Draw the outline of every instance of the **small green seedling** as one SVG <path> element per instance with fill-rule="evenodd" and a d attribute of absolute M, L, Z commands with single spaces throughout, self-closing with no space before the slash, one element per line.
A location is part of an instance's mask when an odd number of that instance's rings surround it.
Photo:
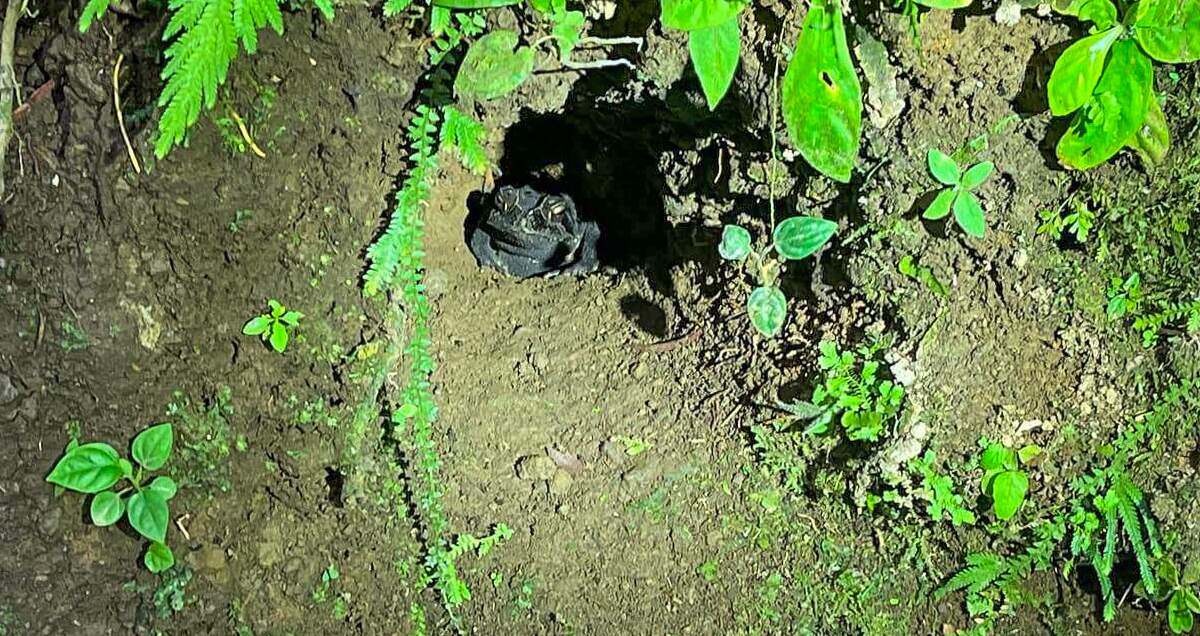
<path fill-rule="evenodd" d="M 928 163 L 930 171 L 939 182 L 948 187 L 941 191 L 924 213 L 924 218 L 931 220 L 941 220 L 953 211 L 955 221 L 969 235 L 976 238 L 984 238 L 986 227 L 984 211 L 976 195 L 972 192 L 984 183 L 994 170 L 994 164 L 990 162 L 980 163 L 963 172 L 954 159 L 937 149 L 931 149 L 928 154 Z"/>
<path fill-rule="evenodd" d="M 750 267 L 750 274 L 759 284 L 749 294 L 747 309 L 752 325 L 764 336 L 771 338 L 779 334 L 787 317 L 787 298 L 778 286 L 778 278 L 784 264 L 789 260 L 796 261 L 812 256 L 825 246 L 837 230 L 837 223 L 816 217 L 798 216 L 786 219 L 775 227 L 772 245 L 759 250 L 754 249 L 749 231 L 739 225 L 726 225 L 717 251 L 723 259 L 746 264 Z M 772 252 L 778 253 L 778 257 L 773 257 Z"/>
<path fill-rule="evenodd" d="M 985 495 L 992 499 L 993 511 L 999 520 L 1010 520 L 1017 512 L 1025 500 L 1029 487 L 1029 476 L 1021 467 L 1026 465 L 1041 453 L 1040 447 L 1033 445 L 1024 446 L 1016 452 L 998 443 L 991 443 L 984 439 L 981 443 L 985 448 L 980 459 L 980 465 L 985 472 L 981 481 L 981 489 Z"/>
<path fill-rule="evenodd" d="M 1110 320 L 1118 320 L 1128 315 L 1132 315 L 1137 313 L 1142 297 L 1140 274 L 1135 272 L 1123 280 L 1117 276 L 1111 279 L 1107 294 L 1109 301 L 1106 307 L 1106 314 Z"/>
<path fill-rule="evenodd" d="M 73 441 L 69 443 L 63 457 L 47 477 L 47 481 L 62 488 L 94 496 L 90 505 L 90 515 L 94 524 L 100 527 L 114 525 L 125 517 L 133 529 L 151 542 L 142 561 L 151 572 L 160 573 L 174 565 L 174 557 L 166 542 L 166 533 L 170 517 L 168 501 L 176 495 L 176 483 L 169 477 L 161 474 L 147 483 L 148 473 L 164 468 L 171 454 L 173 442 L 172 425 L 165 423 L 148 428 L 137 435 L 132 443 L 131 456 L 138 465 L 137 469 L 108 444 L 98 442 L 83 444 Z M 125 479 L 130 483 L 120 490 L 115 487 Z"/>
<path fill-rule="evenodd" d="M 1157 564 L 1156 571 L 1159 587 L 1154 596 L 1148 593 L 1143 583 L 1139 582 L 1136 587 L 1136 593 L 1157 603 L 1167 602 L 1167 616 L 1169 629 L 1175 634 L 1190 633 L 1194 627 L 1196 614 L 1200 614 L 1200 598 L 1195 591 L 1195 587 L 1200 581 L 1200 561 L 1192 560 L 1181 574 L 1173 561 L 1168 558 L 1163 558 Z"/>
<path fill-rule="evenodd" d="M 809 435 L 824 435 L 830 431 L 834 422 L 839 423 L 850 441 L 878 442 L 899 413 L 905 394 L 903 387 L 879 376 L 880 362 L 873 359 L 884 344 L 880 343 L 860 348 L 856 353 L 840 351 L 833 341 L 824 341 L 819 345 L 820 353 L 819 364 L 825 375 L 824 381 L 815 388 L 810 402 L 799 401 L 778 406 L 790 414 L 792 420 L 810 421 L 804 432 Z"/>
<path fill-rule="evenodd" d="M 270 311 L 255 317 L 246 323 L 242 330 L 245 335 L 260 336 L 264 342 L 268 342 L 273 349 L 280 353 L 284 352 L 291 337 L 290 333 L 291 329 L 297 327 L 304 314 L 293 310 L 289 310 L 274 299 L 268 301 Z"/>

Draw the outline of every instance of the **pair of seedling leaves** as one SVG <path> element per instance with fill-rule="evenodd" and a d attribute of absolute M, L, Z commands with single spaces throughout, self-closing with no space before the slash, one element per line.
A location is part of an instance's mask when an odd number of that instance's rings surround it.
<path fill-rule="evenodd" d="M 1029 476 L 1021 467 L 1028 464 L 1041 453 L 1041 448 L 1035 445 L 1027 445 L 1016 451 L 997 443 L 988 443 L 980 457 L 980 466 L 985 471 L 981 481 L 981 489 L 984 494 L 992 499 L 994 513 L 999 520 L 1010 520 L 1023 504 L 1029 488 Z"/>
<path fill-rule="evenodd" d="M 1150 164 L 1159 161 L 1169 148 L 1170 139 L 1163 112 L 1154 91 L 1154 62 L 1185 63 L 1200 60 L 1200 0 L 1144 0 L 1131 4 L 1122 17 L 1111 0 L 1057 0 L 1056 11 L 1093 23 L 1092 34 L 1074 43 L 1063 52 L 1056 63 L 1048 83 L 1048 97 L 1052 113 L 1058 117 L 1076 113 L 1069 129 L 1057 146 L 1058 157 L 1065 165 L 1079 169 L 1086 169 L 1105 162 L 1124 147 L 1135 148 Z"/>
<path fill-rule="evenodd" d="M 175 496 L 178 487 L 169 476 L 160 475 L 147 482 L 148 473 L 161 469 L 169 460 L 173 444 L 172 424 L 164 423 L 145 429 L 134 438 L 130 453 L 137 466 L 124 458 L 110 445 L 99 442 L 80 445 L 75 439 L 68 445 L 64 455 L 47 477 L 47 481 L 67 490 L 93 495 L 90 506 L 90 517 L 98 527 L 112 526 L 125 517 L 133 529 L 151 542 L 143 558 L 144 565 L 152 572 L 161 572 L 174 565 L 174 556 L 165 542 L 169 517 L 169 500 Z M 116 487 L 124 481 L 129 483 L 123 488 Z"/>
<path fill-rule="evenodd" d="M 1140 580 L 1136 587 L 1136 593 L 1158 603 L 1167 602 L 1168 626 L 1174 634 L 1191 633 L 1195 623 L 1195 615 L 1200 614 L 1200 598 L 1193 588 L 1200 583 L 1200 560 L 1191 560 L 1181 573 L 1173 561 L 1168 558 L 1162 558 L 1155 568 L 1156 577 L 1159 584 L 1156 594 L 1150 594 Z"/>
<path fill-rule="evenodd" d="M 749 262 L 751 273 L 758 283 L 748 296 L 747 311 L 752 324 L 758 332 L 770 339 L 779 334 L 787 318 L 788 299 L 776 283 L 784 261 L 804 259 L 818 252 L 831 238 L 837 229 L 837 223 L 816 217 L 799 216 L 785 219 L 774 228 L 772 245 L 760 251 L 754 249 L 752 237 L 748 230 L 738 225 L 725 225 L 718 249 L 720 256 L 728 261 Z M 773 250 L 779 258 L 770 256 Z"/>
<path fill-rule="evenodd" d="M 515 31 L 498 30 L 487 34 L 472 44 L 463 61 L 455 80 L 455 93 L 460 97 L 482 100 L 496 99 L 516 90 L 533 73 L 535 66 L 535 50 L 533 46 L 520 46 L 520 37 Z M 581 40 L 586 16 L 580 11 L 566 9 L 566 0 L 526 0 L 530 6 L 550 20 L 552 26 L 550 38 L 556 42 L 561 60 L 565 63 Z M 465 10 L 492 8 L 520 4 L 523 0 L 433 0 L 434 7 Z"/>

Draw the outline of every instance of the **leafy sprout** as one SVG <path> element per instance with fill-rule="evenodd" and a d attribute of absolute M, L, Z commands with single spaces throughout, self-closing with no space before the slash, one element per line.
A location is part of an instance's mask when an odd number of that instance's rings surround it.
<path fill-rule="evenodd" d="M 243 334 L 253 336 L 260 336 L 264 342 L 268 342 L 273 349 L 280 353 L 284 352 L 290 339 L 290 330 L 298 326 L 300 320 L 304 315 L 298 311 L 290 310 L 274 299 L 268 301 L 269 311 L 253 318 L 244 325 Z"/>
<path fill-rule="evenodd" d="M 955 222 L 969 235 L 976 238 L 984 238 L 986 225 L 984 210 L 973 191 L 982 185 L 994 171 L 994 165 L 990 162 L 979 163 L 964 171 L 960 167 L 951 157 L 936 149 L 931 149 L 928 154 L 928 164 L 931 173 L 940 183 L 947 187 L 940 192 L 924 213 L 924 218 L 931 220 L 940 220 L 953 213 Z"/>

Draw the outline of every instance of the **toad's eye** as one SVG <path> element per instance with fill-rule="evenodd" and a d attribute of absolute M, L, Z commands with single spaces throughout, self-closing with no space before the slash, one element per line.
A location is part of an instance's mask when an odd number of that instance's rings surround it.
<path fill-rule="evenodd" d="M 562 215 L 566 209 L 566 203 L 560 200 L 556 200 L 549 205 L 548 213 L 550 217 L 554 217 Z"/>

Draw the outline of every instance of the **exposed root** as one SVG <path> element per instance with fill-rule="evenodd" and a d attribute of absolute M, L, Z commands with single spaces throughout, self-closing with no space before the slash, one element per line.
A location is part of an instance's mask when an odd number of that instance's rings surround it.
<path fill-rule="evenodd" d="M 119 81 L 121 66 L 123 59 L 123 53 L 117 57 L 112 76 L 112 82 L 114 105 L 119 126 L 127 151 L 130 160 L 136 173 L 141 175 L 142 171 L 141 165 L 130 141 L 123 118 L 119 92 Z"/>

